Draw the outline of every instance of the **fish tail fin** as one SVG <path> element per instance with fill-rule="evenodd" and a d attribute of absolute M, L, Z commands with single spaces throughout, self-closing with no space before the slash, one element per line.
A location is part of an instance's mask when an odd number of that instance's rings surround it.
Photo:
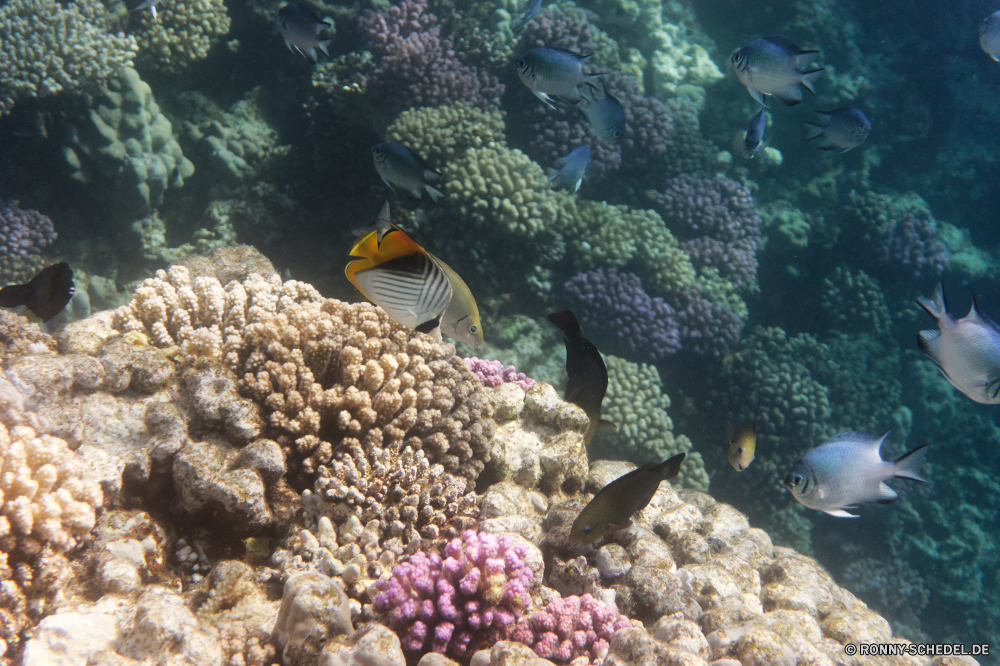
<path fill-rule="evenodd" d="M 547 169 L 548 175 L 547 186 L 551 187 L 553 183 L 559 175 L 559 170 L 551 167 Z"/>
<path fill-rule="evenodd" d="M 806 122 L 807 135 L 806 138 L 807 141 L 815 139 L 821 136 L 825 133 L 825 128 L 819 125 L 812 123 Z"/>
<path fill-rule="evenodd" d="M 808 89 L 814 96 L 816 92 L 813 86 L 814 82 L 820 78 L 825 70 L 823 67 L 803 74 L 802 85 Z"/>
<path fill-rule="evenodd" d="M 435 203 L 441 198 L 445 197 L 444 193 L 439 190 L 428 184 L 425 184 L 424 188 L 430 196 Z"/>
<path fill-rule="evenodd" d="M 939 320 L 945 317 L 947 313 L 947 307 L 944 293 L 943 282 L 939 282 L 931 299 L 920 295 L 917 299 L 918 304 L 922 306 L 928 314 L 932 316 L 935 320 Z"/>
<path fill-rule="evenodd" d="M 31 297 L 33 291 L 29 284 L 13 284 L 0 289 L 0 307 L 10 308 L 27 305 Z"/>
<path fill-rule="evenodd" d="M 654 470 L 659 474 L 662 480 L 667 480 L 675 477 L 679 473 L 681 465 L 687 453 L 680 453 L 657 465 Z"/>
<path fill-rule="evenodd" d="M 557 326 L 566 337 L 572 339 L 582 335 L 582 329 L 574 313 L 569 309 L 564 310 L 548 314 L 547 317 L 553 324 Z"/>
<path fill-rule="evenodd" d="M 928 481 L 920 475 L 917 470 L 923 463 L 926 455 L 928 444 L 924 444 L 906 453 L 895 461 L 894 477 L 901 478 L 922 482 Z"/>
<path fill-rule="evenodd" d="M 328 57 L 330 56 L 328 49 L 329 46 L 332 41 L 331 39 L 326 39 L 318 41 L 318 46 L 321 51 Z"/>

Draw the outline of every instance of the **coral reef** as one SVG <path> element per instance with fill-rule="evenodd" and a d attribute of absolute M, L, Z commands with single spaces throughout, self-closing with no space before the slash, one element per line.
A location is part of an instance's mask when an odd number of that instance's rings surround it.
<path fill-rule="evenodd" d="M 21 209 L 16 202 L 0 202 L 0 281 L 4 284 L 28 282 L 43 266 L 44 261 L 40 253 L 57 238 L 51 219 L 37 211 Z"/>
<path fill-rule="evenodd" d="M 504 87 L 496 78 L 471 66 L 464 65 L 458 59 L 450 41 L 441 38 L 436 16 L 428 12 L 425 0 L 403 0 L 400 4 L 391 6 L 387 12 L 367 10 L 359 17 L 359 28 L 368 38 L 369 49 L 378 59 L 375 69 L 365 80 L 365 89 L 372 100 L 386 110 L 401 110 L 415 106 L 437 106 L 463 101 L 485 110 L 489 108 L 491 101 L 503 93 Z"/>
<path fill-rule="evenodd" d="M 374 306 L 322 299 L 312 286 L 252 275 L 243 282 L 231 282 L 225 290 L 215 278 L 190 279 L 187 269 L 176 266 L 141 284 L 132 303 L 116 311 L 116 326 L 125 331 L 141 334 L 158 347 L 176 349 L 190 361 L 221 362 L 239 376 L 239 392 L 265 407 L 265 417 L 286 455 L 293 460 L 302 483 L 315 482 L 316 494 L 325 499 L 338 524 L 352 514 L 366 522 L 377 518 L 388 533 L 408 540 L 446 538 L 471 525 L 476 502 L 472 487 L 488 456 L 488 441 L 493 429 L 492 411 L 475 375 L 450 347 L 422 335 L 411 335 Z"/>
<path fill-rule="evenodd" d="M 426 648 L 441 653 L 461 657 L 510 636 L 523 612 L 531 603 L 531 590 L 541 571 L 534 571 L 525 559 L 530 545 L 507 535 L 499 536 L 469 530 L 448 543 L 442 556 L 417 552 L 395 566 L 392 578 L 380 580 L 372 603 L 375 611 L 384 614 L 388 626 L 403 636 L 403 650 L 420 653 Z"/>
<path fill-rule="evenodd" d="M 63 147 L 63 157 L 73 180 L 85 184 L 104 182 L 111 186 L 102 195 L 113 199 L 114 205 L 130 213 L 146 214 L 161 203 L 167 188 L 180 188 L 194 172 L 194 166 L 184 155 L 174 135 L 171 123 L 161 112 L 153 97 L 150 86 L 141 79 L 135 69 L 126 66 L 118 75 L 109 78 L 87 113 L 73 121 L 68 128 L 67 143 Z M 94 187 L 95 194 L 103 190 Z"/>
<path fill-rule="evenodd" d="M 573 309 L 582 326 L 604 351 L 647 361 L 658 361 L 677 352 L 681 346 L 675 310 L 660 297 L 651 297 L 643 290 L 640 278 L 632 273 L 620 273 L 614 268 L 579 273 L 564 284 L 563 288 L 567 296 L 568 305 Z"/>
<path fill-rule="evenodd" d="M 465 359 L 471 370 L 475 373 L 482 384 L 488 387 L 495 387 L 507 383 L 515 384 L 525 393 L 536 382 L 522 373 L 518 373 L 514 366 L 510 365 L 505 368 L 500 361 L 493 361 L 472 357 Z"/>
<path fill-rule="evenodd" d="M 387 130 L 387 140 L 404 144 L 414 150 L 433 166 L 440 168 L 472 148 L 481 148 L 505 143 L 504 114 L 496 104 L 485 110 L 476 107 L 463 100 L 432 108 L 424 107 L 407 109 L 400 114 Z"/>
<path fill-rule="evenodd" d="M 212 45 L 229 31 L 231 23 L 225 4 L 220 0 L 174 0 L 159 7 L 156 18 L 148 11 L 136 13 L 134 35 L 139 48 L 136 65 L 141 71 L 172 75 L 180 74 L 193 63 L 206 57 Z"/>
<path fill-rule="evenodd" d="M 837 267 L 832 274 L 823 280 L 822 308 L 835 327 L 841 330 L 851 329 L 866 332 L 878 336 L 885 336 L 891 333 L 891 318 L 884 294 L 878 281 L 861 270 L 852 273 L 848 268 Z"/>
<path fill-rule="evenodd" d="M 718 269 L 721 276 L 740 288 L 751 288 L 756 284 L 757 262 L 756 254 L 761 235 L 761 219 L 754 209 L 753 198 L 748 188 L 728 178 L 700 179 L 684 174 L 667 180 L 662 192 L 657 197 L 657 207 L 667 226 L 679 236 L 681 249 L 688 254 L 696 267 L 709 266 Z"/>
<path fill-rule="evenodd" d="M 616 424 L 617 430 L 600 429 L 591 444 L 591 458 L 625 459 L 641 464 L 652 461 L 661 461 L 678 453 L 688 452 L 678 476 L 674 481 L 676 485 L 703 490 L 708 487 L 708 477 L 701 454 L 691 451 L 692 443 L 685 435 L 674 435 L 672 421 L 667 412 L 671 400 L 663 391 L 659 374 L 655 366 L 630 362 L 606 353 L 605 358 L 609 376 L 608 390 L 602 406 L 602 417 Z"/>
<path fill-rule="evenodd" d="M 47 97 L 65 92 L 80 93 L 98 87 L 124 67 L 130 66 L 138 48 L 134 37 L 109 33 L 105 28 L 105 6 L 97 0 L 81 0 L 65 5 L 53 0 L 13 0 L 0 7 L 0 93 L 0 116 L 10 113 L 18 99 Z"/>
<path fill-rule="evenodd" d="M 531 646 L 537 655 L 558 662 L 570 662 L 582 656 L 593 662 L 600 661 L 607 655 L 610 643 L 617 631 L 633 626 L 628 618 L 619 614 L 615 605 L 602 603 L 588 594 L 581 596 L 559 597 L 551 601 L 541 610 L 521 619 L 513 633 L 513 639 Z"/>

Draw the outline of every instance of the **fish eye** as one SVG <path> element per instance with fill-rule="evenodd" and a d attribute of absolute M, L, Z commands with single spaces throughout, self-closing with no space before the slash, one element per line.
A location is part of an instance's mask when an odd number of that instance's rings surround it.
<path fill-rule="evenodd" d="M 804 479 L 803 476 L 797 474 L 792 476 L 792 485 L 797 487 L 801 485 L 802 484 Z"/>
<path fill-rule="evenodd" d="M 474 325 L 471 325 L 469 331 L 474 334 L 478 332 L 478 327 Z"/>
<path fill-rule="evenodd" d="M 592 527 L 588 525 L 583 528 L 583 532 L 585 533 L 589 533 L 592 529 Z"/>
<path fill-rule="evenodd" d="M 524 58 L 519 58 L 515 63 L 515 65 L 518 69 L 522 69 L 526 66 L 526 62 Z"/>

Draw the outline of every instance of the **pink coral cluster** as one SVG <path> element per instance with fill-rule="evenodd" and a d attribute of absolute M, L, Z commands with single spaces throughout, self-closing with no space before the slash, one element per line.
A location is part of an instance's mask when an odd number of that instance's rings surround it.
<path fill-rule="evenodd" d="M 415 106 L 436 106 L 461 101 L 485 109 L 504 92 L 504 86 L 497 79 L 459 61 L 450 41 L 441 38 L 436 16 L 427 11 L 426 0 L 404 0 L 386 12 L 367 10 L 359 17 L 359 29 L 367 36 L 369 49 L 379 59 L 375 71 L 364 83 L 370 97 L 392 112 Z"/>
<path fill-rule="evenodd" d="M 403 650 L 410 652 L 421 652 L 429 645 L 430 651 L 462 657 L 484 646 L 509 638 L 524 610 L 531 603 L 530 590 L 535 573 L 525 561 L 526 549 L 507 535 L 497 536 L 470 530 L 446 544 L 444 560 L 440 555 L 418 552 L 396 566 L 391 577 L 378 581 L 373 606 L 376 612 L 384 614 L 383 621 L 401 637 Z"/>
<path fill-rule="evenodd" d="M 602 603 L 587 593 L 581 597 L 573 596 L 551 600 L 544 609 L 520 620 L 511 639 L 530 645 L 540 657 L 559 662 L 568 662 L 584 655 L 592 660 L 600 660 L 607 656 L 610 642 L 616 631 L 633 625 L 628 618 L 619 614 L 615 605 Z"/>
<path fill-rule="evenodd" d="M 468 366 L 477 376 L 484 386 L 495 387 L 505 383 L 514 383 L 526 392 L 537 381 L 528 377 L 523 373 L 519 373 L 512 364 L 504 368 L 501 361 L 481 359 L 474 357 L 464 359 Z"/>

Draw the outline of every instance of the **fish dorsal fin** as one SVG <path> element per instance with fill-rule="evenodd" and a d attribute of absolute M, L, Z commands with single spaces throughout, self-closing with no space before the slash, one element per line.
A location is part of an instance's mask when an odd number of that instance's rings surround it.
<path fill-rule="evenodd" d="M 891 432 L 893 428 L 890 427 L 879 435 L 871 444 L 871 448 L 878 453 L 883 442 L 886 438 Z"/>
<path fill-rule="evenodd" d="M 962 321 L 978 324 L 989 328 L 1000 333 L 1000 327 L 992 319 L 987 316 L 982 314 L 978 307 L 977 297 L 975 293 L 972 294 L 972 302 L 969 313 Z"/>
<path fill-rule="evenodd" d="M 374 222 L 374 227 L 377 234 L 377 241 L 380 246 L 385 235 L 395 227 L 390 221 L 390 208 L 388 200 L 386 200 Z"/>

